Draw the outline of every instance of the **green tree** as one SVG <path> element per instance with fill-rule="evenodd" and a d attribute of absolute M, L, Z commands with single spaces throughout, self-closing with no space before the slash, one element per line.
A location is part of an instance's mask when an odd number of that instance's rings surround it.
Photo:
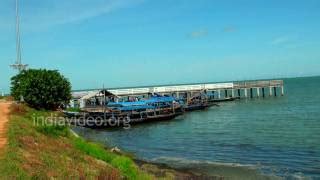
<path fill-rule="evenodd" d="M 21 72 L 17 75 L 11 78 L 11 94 L 16 100 L 20 100 L 22 96 L 24 100 L 28 105 L 37 109 L 42 109 L 53 110 L 57 109 L 61 105 L 69 103 L 71 96 L 71 85 L 69 81 L 62 75 L 56 70 L 36 69 L 29 69 Z"/>

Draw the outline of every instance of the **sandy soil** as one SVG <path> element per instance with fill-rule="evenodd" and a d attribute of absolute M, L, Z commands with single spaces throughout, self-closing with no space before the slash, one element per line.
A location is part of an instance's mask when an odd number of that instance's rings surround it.
<path fill-rule="evenodd" d="M 1 149 L 5 146 L 7 142 L 6 133 L 6 127 L 7 127 L 6 125 L 9 119 L 9 111 L 10 103 L 6 102 L 1 102 L 0 100 L 0 149 Z"/>

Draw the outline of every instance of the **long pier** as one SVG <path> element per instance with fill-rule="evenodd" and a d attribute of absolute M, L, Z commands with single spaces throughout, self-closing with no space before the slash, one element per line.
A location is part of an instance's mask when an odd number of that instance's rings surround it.
<path fill-rule="evenodd" d="M 176 97 L 191 97 L 199 93 L 206 94 L 212 99 L 219 101 L 226 100 L 232 98 L 249 98 L 273 96 L 284 95 L 284 85 L 283 80 L 262 80 L 260 81 L 243 81 L 223 83 L 215 83 L 193 84 L 180 85 L 168 86 L 153 86 L 147 87 L 125 88 L 117 88 L 107 89 L 107 91 L 116 97 L 116 99 L 126 98 L 133 97 L 146 97 L 151 94 L 155 93 L 163 95 L 168 95 Z M 73 104 L 77 103 L 80 104 L 80 107 L 84 107 L 87 101 L 93 98 L 104 96 L 101 94 L 101 90 L 97 89 L 95 90 L 82 90 L 73 92 L 73 101 L 70 103 Z"/>

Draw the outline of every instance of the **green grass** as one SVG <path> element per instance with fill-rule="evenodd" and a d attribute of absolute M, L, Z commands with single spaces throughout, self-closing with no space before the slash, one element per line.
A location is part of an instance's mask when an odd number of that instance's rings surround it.
<path fill-rule="evenodd" d="M 96 158 L 104 161 L 110 164 L 114 167 L 120 170 L 120 171 L 125 176 L 131 179 L 150 179 L 150 175 L 149 177 L 146 173 L 141 172 L 131 159 L 125 156 L 117 155 L 113 153 L 109 152 L 106 151 L 101 145 L 93 143 L 87 142 L 84 140 L 80 138 L 76 138 L 74 141 L 75 147 L 89 155 Z"/>
<path fill-rule="evenodd" d="M 1 177 L 7 177 L 7 179 L 48 179 L 52 177 L 58 179 L 72 178 L 73 179 L 95 179 L 102 177 L 112 179 L 121 179 L 124 177 L 127 179 L 153 179 L 154 177 L 142 171 L 129 157 L 113 153 L 105 149 L 102 145 L 90 142 L 78 137 L 74 137 L 67 126 L 57 125 L 51 126 L 44 123 L 42 118 L 36 119 L 34 117 L 48 117 L 53 112 L 43 111 L 39 111 L 25 107 L 13 107 L 11 111 L 13 114 L 10 119 L 7 133 L 8 137 L 8 144 L 4 152 L 0 153 L 0 173 Z"/>
<path fill-rule="evenodd" d="M 22 136 L 25 132 L 22 129 L 20 125 L 17 125 L 11 126 L 11 124 L 15 124 L 15 121 L 11 122 L 10 120 L 10 124 L 9 129 L 7 134 L 8 142 L 7 148 L 5 152 L 5 156 L 0 158 L 0 173 L 2 177 L 6 177 L 9 179 L 26 179 L 27 175 L 27 173 L 22 169 L 22 165 L 23 161 L 20 157 L 21 157 L 21 155 L 19 151 L 16 150 L 19 149 L 20 143 L 19 143 L 17 138 L 17 134 L 21 134 Z"/>
<path fill-rule="evenodd" d="M 0 94 L 0 100 L 5 99 L 8 97 L 6 96 L 1 96 Z"/>
<path fill-rule="evenodd" d="M 71 108 L 67 108 L 66 111 L 73 112 L 80 112 L 82 110 L 80 108 L 76 108 L 70 107 Z"/>
<path fill-rule="evenodd" d="M 12 100 L 12 97 L 8 95 L 2 96 L 0 94 L 0 100 Z"/>

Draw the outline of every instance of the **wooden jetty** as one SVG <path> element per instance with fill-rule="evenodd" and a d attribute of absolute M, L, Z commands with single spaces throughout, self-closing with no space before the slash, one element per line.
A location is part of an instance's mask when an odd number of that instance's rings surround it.
<path fill-rule="evenodd" d="M 131 98 L 146 98 L 155 93 L 162 95 L 166 95 L 173 96 L 177 98 L 181 98 L 182 97 L 188 100 L 198 94 L 207 94 L 209 101 L 214 102 L 229 101 L 237 99 L 248 98 L 266 98 L 267 96 L 271 96 L 284 95 L 284 85 L 283 80 L 261 80 L 257 81 L 244 81 L 221 83 L 188 84 L 180 85 L 156 86 L 144 87 L 122 88 L 111 88 L 106 90 L 115 96 L 113 100 L 120 101 L 124 99 L 128 100 Z M 101 93 L 101 89 L 95 89 L 91 90 L 83 90 L 73 91 L 73 99 L 70 106 L 83 108 L 97 105 L 97 97 L 104 96 Z"/>

